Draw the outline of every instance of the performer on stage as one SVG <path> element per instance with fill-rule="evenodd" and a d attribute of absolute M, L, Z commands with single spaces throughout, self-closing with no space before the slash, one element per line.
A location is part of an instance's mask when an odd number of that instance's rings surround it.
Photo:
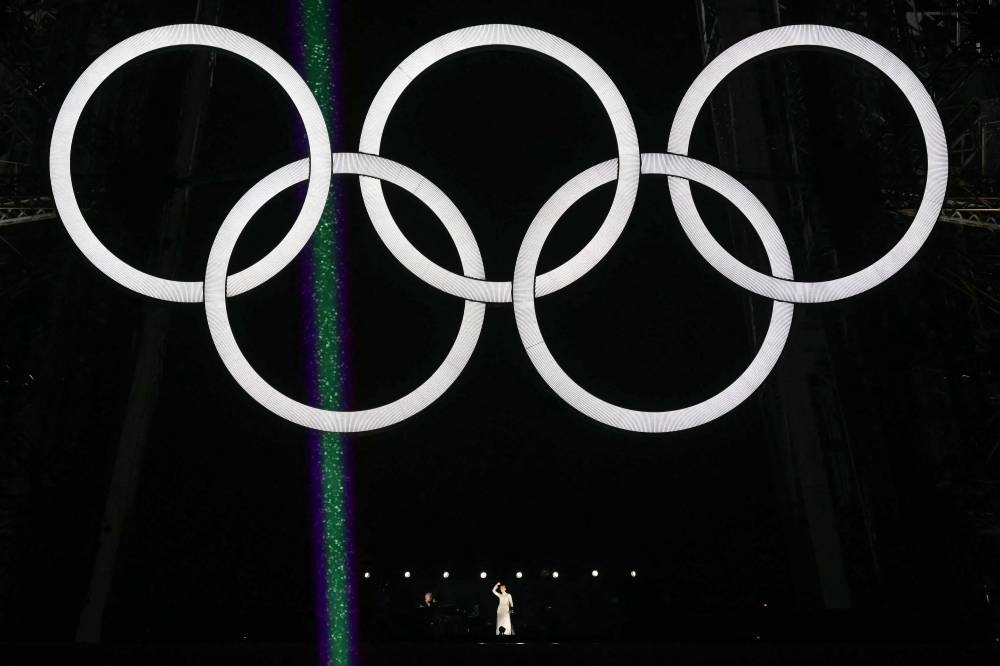
<path fill-rule="evenodd" d="M 499 601 L 496 616 L 496 635 L 513 635 L 514 633 L 511 622 L 511 615 L 513 608 L 513 601 L 512 596 L 508 593 L 505 585 L 497 582 L 492 590 L 493 594 L 497 596 Z"/>

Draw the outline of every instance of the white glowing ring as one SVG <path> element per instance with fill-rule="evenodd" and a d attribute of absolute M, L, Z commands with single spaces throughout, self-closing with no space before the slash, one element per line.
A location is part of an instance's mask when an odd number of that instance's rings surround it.
<path fill-rule="evenodd" d="M 732 410 L 756 390 L 772 370 L 780 355 L 789 333 L 794 305 L 779 301 L 774 302 L 768 331 L 755 357 L 743 373 L 731 384 L 713 397 L 695 405 L 675 410 L 657 412 L 633 410 L 608 403 L 586 391 L 565 373 L 546 346 L 537 320 L 533 287 L 538 259 L 545 241 L 557 222 L 573 203 L 593 189 L 614 179 L 616 170 L 615 160 L 609 160 L 579 174 L 559 189 L 544 205 L 531 224 L 519 250 L 514 271 L 513 302 L 519 335 L 533 365 L 549 387 L 574 408 L 593 419 L 610 426 L 630 431 L 659 433 L 687 429 L 706 423 Z M 668 154 L 643 153 L 641 165 L 642 174 L 660 174 L 693 180 L 711 188 L 733 203 L 747 218 L 763 242 L 774 275 L 789 279 L 793 277 L 791 264 L 786 247 L 773 219 L 759 200 L 735 179 L 714 167 L 688 157 Z"/>
<path fill-rule="evenodd" d="M 232 276 L 229 282 L 230 296 L 245 292 L 268 280 L 290 262 L 307 243 L 317 225 L 325 205 L 330 183 L 330 143 L 322 112 L 306 84 L 288 63 L 268 47 L 241 33 L 214 26 L 194 24 L 181 24 L 161 27 L 140 33 L 117 44 L 99 57 L 84 71 L 66 96 L 55 123 L 50 148 L 50 175 L 54 201 L 60 217 L 74 243 L 97 268 L 114 281 L 131 290 L 157 299 L 180 302 L 198 302 L 202 300 L 203 283 L 170 280 L 150 275 L 131 266 L 109 251 L 91 230 L 80 209 L 73 190 L 71 171 L 71 150 L 74 133 L 85 105 L 96 90 L 113 72 L 134 59 L 155 50 L 177 46 L 202 46 L 220 49 L 242 57 L 264 70 L 285 90 L 302 119 L 314 167 L 301 211 L 287 234 L 277 246 L 255 264 Z"/>
<path fill-rule="evenodd" d="M 882 283 L 905 265 L 918 251 L 929 235 L 937 219 L 944 200 L 948 175 L 947 145 L 940 117 L 932 100 L 917 77 L 902 61 L 882 46 L 855 33 L 831 27 L 814 25 L 796 25 L 776 28 L 757 33 L 735 44 L 716 57 L 697 77 L 681 101 L 670 131 L 668 152 L 687 155 L 694 123 L 707 98 L 722 80 L 740 65 L 769 52 L 790 47 L 827 48 L 852 55 L 874 66 L 896 84 L 916 113 L 924 138 L 927 154 L 927 173 L 923 199 L 909 228 L 893 248 L 876 262 L 853 274 L 822 282 L 798 282 L 765 275 L 747 266 L 728 253 L 711 235 L 698 213 L 687 181 L 671 178 L 669 184 L 672 201 L 682 227 L 698 251 L 716 270 L 741 287 L 768 298 L 797 303 L 829 302 L 854 296 Z"/>
<path fill-rule="evenodd" d="M 560 266 L 539 277 L 536 286 L 538 297 L 551 293 L 575 281 L 599 262 L 614 244 L 629 218 L 638 188 L 640 161 L 637 134 L 628 108 L 620 92 L 601 67 L 578 48 L 551 34 L 535 29 L 516 25 L 490 24 L 461 29 L 444 35 L 422 46 L 403 61 L 386 80 L 373 100 L 362 129 L 359 152 L 379 154 L 384 129 L 390 112 L 407 86 L 421 73 L 444 58 L 469 49 L 498 46 L 521 49 L 545 55 L 570 69 L 593 90 L 609 116 L 617 143 L 619 168 L 615 194 L 608 215 L 594 237 L 576 255 Z M 476 279 L 470 275 L 458 275 L 439 266 L 416 249 L 404 236 L 390 213 L 379 181 L 363 181 L 361 188 L 367 211 L 378 233 L 394 256 L 417 277 L 438 289 L 467 300 L 486 302 L 511 302 L 511 283 Z"/>
<path fill-rule="evenodd" d="M 445 359 L 435 372 L 417 388 L 398 400 L 374 409 L 355 411 L 326 410 L 299 403 L 273 388 L 250 366 L 236 342 L 228 319 L 225 288 L 226 276 L 233 249 L 244 228 L 255 213 L 279 192 L 305 179 L 309 173 L 309 160 L 303 159 L 273 172 L 258 183 L 239 200 L 221 226 L 210 251 L 205 278 L 205 310 L 212 339 L 226 367 L 242 388 L 264 407 L 285 419 L 309 428 L 337 432 L 361 432 L 389 426 L 418 413 L 440 397 L 461 373 L 475 348 L 483 322 L 485 304 L 466 301 L 458 335 Z M 458 250 L 463 270 L 474 277 L 483 278 L 481 259 L 477 245 L 466 242 L 472 235 L 457 208 L 437 188 L 410 169 L 382 157 L 370 155 L 336 153 L 332 157 L 332 173 L 353 174 L 387 180 L 401 187 L 420 199 L 443 221 Z"/>

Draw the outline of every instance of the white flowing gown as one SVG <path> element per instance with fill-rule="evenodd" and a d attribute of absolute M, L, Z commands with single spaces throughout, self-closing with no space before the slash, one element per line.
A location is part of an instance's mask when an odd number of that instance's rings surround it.
<path fill-rule="evenodd" d="M 500 636 L 500 628 L 504 627 L 505 631 L 505 635 L 514 635 L 511 620 L 511 610 L 513 607 L 513 602 L 512 595 L 506 592 L 502 593 L 498 591 L 499 586 L 495 586 L 492 591 L 494 595 L 498 597 L 498 606 L 496 616 L 496 634 Z"/>

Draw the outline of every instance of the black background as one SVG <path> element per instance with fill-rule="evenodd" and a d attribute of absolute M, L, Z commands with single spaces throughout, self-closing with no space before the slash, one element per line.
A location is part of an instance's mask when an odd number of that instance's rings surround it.
<path fill-rule="evenodd" d="M 442 569 L 452 572 L 454 600 L 489 604 L 488 585 L 521 569 L 527 578 L 510 586 L 528 596 L 543 570 L 558 569 L 567 584 L 585 585 L 596 567 L 606 586 L 654 585 L 671 613 L 718 613 L 769 606 L 790 611 L 824 608 L 808 536 L 774 444 L 775 380 L 730 413 L 693 431 L 652 436 L 607 429 L 569 408 L 545 386 L 525 357 L 509 306 L 489 306 L 479 346 L 456 384 L 435 404 L 393 429 L 350 437 L 356 572 L 373 572 L 357 589 L 389 580 L 413 603 Z M 240 390 L 217 358 L 199 305 L 171 305 L 161 384 L 138 488 L 119 556 L 105 633 L 112 639 L 309 641 L 312 634 L 313 578 L 307 432 L 269 413 Z M 792 339 L 807 323 L 832 333 L 831 362 L 841 382 L 850 442 L 860 462 L 841 480 L 842 464 L 827 460 L 854 607 L 944 614 L 979 609 L 994 566 L 961 499 L 946 482 L 967 472 L 969 456 L 950 454 L 942 441 L 971 446 L 996 436 L 987 396 L 992 369 L 978 366 L 967 349 L 982 315 L 942 287 L 936 275 L 960 229 L 939 226 L 917 258 L 885 284 L 846 302 L 796 307 Z M 7 392 L 3 410 L 19 435 L 7 444 L 26 487 L 13 511 L 5 622 L 18 635 L 50 640 L 71 640 L 88 583 L 99 523 L 127 400 L 143 312 L 155 305 L 118 287 L 86 262 L 56 221 L 9 235 L 40 273 L 8 262 L 3 269 L 29 286 L 5 294 L 4 363 L 10 381 L 27 383 Z M 555 357 L 581 385 L 610 401 L 643 410 L 691 405 L 720 391 L 748 365 L 769 314 L 768 303 L 731 284 L 699 257 L 679 228 L 662 177 L 643 177 L 632 219 L 608 256 L 582 279 L 537 304 L 542 328 Z M 429 178 L 457 204 L 479 240 L 488 279 L 509 280 L 519 243 L 534 214 L 556 189 L 582 170 L 615 155 L 614 136 L 599 104 L 580 79 L 546 59 L 516 52 L 478 51 L 445 61 L 409 86 L 389 119 L 381 152 Z M 606 70 L 630 106 L 643 152 L 663 151 L 677 103 L 703 66 L 694 3 L 356 3 L 339 9 L 336 150 L 355 149 L 368 104 L 394 66 L 423 43 L 452 29 L 488 22 L 519 23 L 555 33 L 582 49 Z M 73 149 L 81 188 L 99 193 L 87 216 L 100 239 L 134 266 L 151 266 L 174 153 L 183 78 L 194 56 L 179 50 L 144 57 L 116 73 L 87 107 Z M 801 66 L 811 129 L 804 170 L 810 208 L 830 228 L 841 275 L 863 268 L 899 240 L 905 223 L 886 215 L 879 191 L 890 182 L 923 187 L 919 169 L 899 168 L 922 149 L 918 134 L 896 153 L 859 135 L 851 97 L 827 82 L 854 78 L 864 66 L 831 54 L 783 53 L 740 67 L 734 77 L 766 81 L 784 61 Z M 345 230 L 350 408 L 374 407 L 408 392 L 434 371 L 455 337 L 462 304 L 413 277 L 387 253 L 368 221 L 354 177 L 337 176 Z M 279 87 L 251 64 L 221 53 L 218 58 L 179 265 L 170 278 L 199 280 L 215 230 L 240 195 L 272 170 L 302 157 L 301 124 Z M 229 302 L 235 335 L 249 360 L 269 382 L 299 400 L 307 399 L 300 259 L 267 284 Z M 135 4 L 71 3 L 54 20 L 81 26 L 111 10 L 115 41 L 146 28 L 193 19 L 194 2 Z M 294 63 L 298 57 L 288 4 L 224 1 L 220 25 L 251 35 Z M 557 266 L 584 245 L 606 213 L 613 187 L 605 186 L 585 198 L 562 219 L 542 255 L 539 272 Z M 458 271 L 457 256 L 441 226 L 416 200 L 387 184 L 389 204 L 409 239 L 436 262 Z M 232 269 L 248 266 L 284 235 L 298 206 L 301 189 L 281 195 L 252 222 L 237 248 Z M 725 203 L 696 187 L 707 221 L 721 242 L 753 266 L 763 268 L 757 244 L 748 253 L 732 240 Z M 56 107 L 76 76 L 110 43 L 94 43 L 80 60 L 53 64 L 47 90 Z M 832 278 L 804 259 L 801 230 L 761 194 L 788 239 L 797 279 Z M 881 131 L 904 135 L 916 126 L 896 90 L 884 81 Z M 690 155 L 715 164 L 713 126 L 703 111 Z M 872 546 L 856 505 L 875 513 L 880 541 Z M 802 2 L 790 18 L 838 20 Z M 735 174 L 755 192 L 768 174 Z M 471 591 L 481 569 L 490 573 L 479 596 Z M 415 572 L 413 586 L 400 588 L 403 569 Z M 778 368 L 801 372 L 785 357 Z"/>

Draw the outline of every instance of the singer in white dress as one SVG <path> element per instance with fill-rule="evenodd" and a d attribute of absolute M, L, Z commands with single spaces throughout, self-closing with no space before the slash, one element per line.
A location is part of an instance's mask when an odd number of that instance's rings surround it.
<path fill-rule="evenodd" d="M 496 634 L 501 635 L 500 630 L 503 626 L 505 635 L 514 635 L 511 620 L 511 615 L 513 607 L 513 599 L 511 594 L 507 593 L 506 586 L 497 581 L 492 591 L 494 595 L 498 597 L 498 606 L 496 616 Z"/>

